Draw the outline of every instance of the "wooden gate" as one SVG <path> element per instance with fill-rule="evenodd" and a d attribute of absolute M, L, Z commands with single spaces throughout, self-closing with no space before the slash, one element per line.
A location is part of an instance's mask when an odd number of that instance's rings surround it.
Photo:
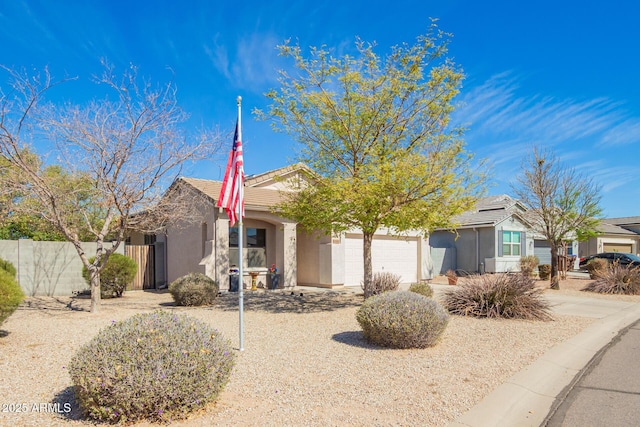
<path fill-rule="evenodd" d="M 125 245 L 125 255 L 133 259 L 138 264 L 138 270 L 136 276 L 127 289 L 132 290 L 155 289 L 155 266 L 154 245 Z"/>

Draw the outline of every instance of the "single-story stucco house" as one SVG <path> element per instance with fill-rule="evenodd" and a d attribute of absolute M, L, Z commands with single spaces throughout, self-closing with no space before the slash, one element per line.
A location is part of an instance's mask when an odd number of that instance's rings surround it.
<path fill-rule="evenodd" d="M 310 171 L 304 164 L 297 164 L 261 174 L 245 177 L 245 203 L 243 259 L 245 286 L 251 287 L 250 273 L 256 273 L 257 287 L 270 287 L 268 269 L 274 263 L 280 275 L 280 287 L 303 285 L 323 287 L 346 286 L 359 286 L 363 277 L 362 235 L 356 229 L 336 237 L 306 232 L 294 222 L 273 213 L 273 207 L 281 201 L 281 192 L 297 185 L 304 185 Z M 166 281 L 158 286 L 165 286 L 172 281 L 191 272 L 201 272 L 215 279 L 223 290 L 228 289 L 230 268 L 237 263 L 237 228 L 230 228 L 227 213 L 216 206 L 222 182 L 191 178 L 178 178 L 172 185 L 173 189 L 189 192 L 203 202 L 193 206 L 200 214 L 200 222 L 168 227 L 165 234 L 154 236 L 156 264 L 164 263 Z M 373 272 L 384 271 L 399 274 L 404 284 L 431 278 L 429 239 L 415 232 L 403 237 L 390 236 L 383 230 L 374 236 L 372 247 Z M 133 236 L 131 242 L 141 241 L 141 236 Z"/>

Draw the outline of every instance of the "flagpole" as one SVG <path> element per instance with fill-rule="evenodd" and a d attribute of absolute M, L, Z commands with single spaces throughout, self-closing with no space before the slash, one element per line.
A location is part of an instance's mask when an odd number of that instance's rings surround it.
<path fill-rule="evenodd" d="M 238 203 L 238 238 L 239 258 L 238 262 L 239 270 L 239 287 L 238 291 L 239 299 L 239 351 L 244 351 L 244 319 L 243 313 L 244 309 L 243 278 L 243 195 L 243 187 L 242 174 L 237 174 L 238 194 L 239 192 Z M 237 119 L 238 125 L 239 139 L 241 140 L 241 103 L 242 99 L 240 95 L 237 97 L 238 117 Z"/>

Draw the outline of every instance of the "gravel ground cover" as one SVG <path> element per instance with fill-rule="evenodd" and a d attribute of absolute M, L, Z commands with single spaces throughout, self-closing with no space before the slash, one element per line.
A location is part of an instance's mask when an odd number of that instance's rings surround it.
<path fill-rule="evenodd" d="M 174 421 L 173 426 L 444 426 L 472 407 L 499 385 L 555 345 L 577 334 L 595 319 L 556 315 L 553 322 L 478 319 L 453 316 L 442 338 L 435 347 L 419 350 L 396 350 L 373 347 L 364 341 L 354 315 L 363 298 L 361 293 L 350 291 L 324 291 L 297 287 L 293 296 L 290 291 L 245 291 L 244 345 L 229 383 L 216 403 L 184 420 Z M 207 321 L 238 346 L 239 322 L 237 294 L 224 294 L 213 307 L 176 308 L 167 292 L 128 292 L 120 299 L 104 300 L 100 313 L 89 313 L 89 299 L 31 297 L 1 326 L 0 345 L 2 380 L 0 384 L 0 426 L 54 426 L 93 425 L 81 417 L 73 399 L 73 392 L 66 365 L 77 349 L 104 327 L 138 313 L 159 309 L 182 312 Z M 572 279 L 561 282 L 560 292 L 577 293 L 588 281 Z M 640 297 L 605 297 L 640 302 Z M 445 286 L 437 286 L 436 298 Z"/>

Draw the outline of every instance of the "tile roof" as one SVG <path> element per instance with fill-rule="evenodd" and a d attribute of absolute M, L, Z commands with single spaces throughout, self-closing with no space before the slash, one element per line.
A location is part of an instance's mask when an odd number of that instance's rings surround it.
<path fill-rule="evenodd" d="M 276 205 L 282 201 L 282 197 L 277 190 L 262 188 L 244 187 L 245 208 L 269 208 Z M 183 177 L 179 179 L 201 192 L 214 201 L 218 200 L 219 195 L 222 185 L 222 181 L 217 181 L 193 178 L 185 178 Z"/>
<path fill-rule="evenodd" d="M 633 235 L 637 236 L 637 233 L 626 229 L 617 225 L 603 221 L 598 227 L 598 231 L 604 234 L 616 234 L 629 235 Z"/>
<path fill-rule="evenodd" d="M 486 197 L 479 199 L 473 210 L 469 210 L 454 218 L 454 222 L 459 224 L 458 228 L 470 227 L 483 225 L 492 226 L 513 215 L 516 214 L 523 218 L 523 210 L 517 207 L 520 203 L 507 195 L 499 195 Z"/>
<path fill-rule="evenodd" d="M 631 217 L 630 217 L 607 218 L 603 219 L 603 223 L 607 223 L 617 225 L 625 225 L 640 224 L 640 216 L 633 216 Z"/>

